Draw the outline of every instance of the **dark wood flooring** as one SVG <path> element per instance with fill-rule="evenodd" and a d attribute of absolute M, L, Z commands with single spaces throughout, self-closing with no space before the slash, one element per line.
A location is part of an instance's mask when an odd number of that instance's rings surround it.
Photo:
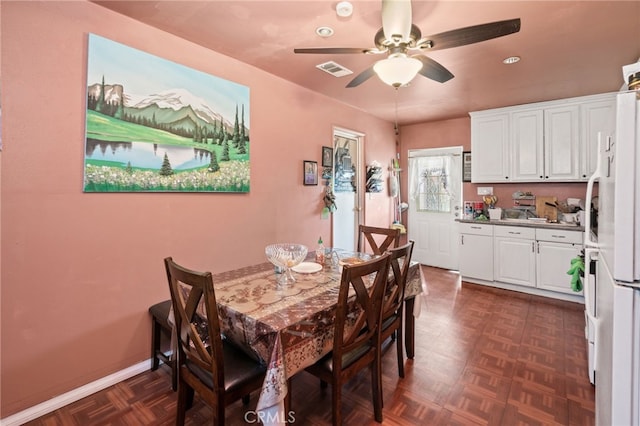
<path fill-rule="evenodd" d="M 423 266 L 429 293 L 422 304 L 422 312 L 416 322 L 416 357 L 405 362 L 405 379 L 398 379 L 395 348 L 388 349 L 383 360 L 384 425 L 594 425 L 594 389 L 588 380 L 582 305 L 462 283 L 457 273 Z M 33 426 L 76 425 L 171 425 L 175 423 L 176 394 L 171 391 L 168 369 L 163 365 L 159 370 L 146 372 L 28 423 Z M 318 380 L 305 372 L 294 377 L 292 405 L 298 425 L 327 425 L 331 423 L 330 404 L 330 389 L 321 390 Z M 370 374 L 365 371 L 344 386 L 342 409 L 346 425 L 375 425 L 370 393 Z M 255 407 L 257 396 L 253 395 L 248 407 L 238 403 L 227 408 L 227 425 L 247 425 L 244 414 Z M 211 423 L 211 410 L 196 398 L 194 406 L 188 413 L 187 425 L 207 425 Z"/>

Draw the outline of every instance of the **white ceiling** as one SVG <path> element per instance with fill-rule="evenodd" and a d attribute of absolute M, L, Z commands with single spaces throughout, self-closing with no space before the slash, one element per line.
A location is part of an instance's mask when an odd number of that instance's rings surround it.
<path fill-rule="evenodd" d="M 358 54 L 325 55 L 294 54 L 293 49 L 299 47 L 374 47 L 374 35 L 381 26 L 381 2 L 377 0 L 353 1 L 353 16 L 341 19 L 335 12 L 336 1 L 326 0 L 264 1 L 168 1 L 114 1 L 92 0 L 96 3 L 132 18 L 219 52 L 392 122 L 396 120 L 396 100 L 398 124 L 406 124 L 467 116 L 469 111 L 620 90 L 623 83 L 621 67 L 640 58 L 640 1 L 428 1 L 412 0 L 413 20 L 425 36 L 463 27 L 514 18 L 521 18 L 521 29 L 519 33 L 471 45 L 425 53 L 451 71 L 456 78 L 441 84 L 417 75 L 409 86 L 396 90 L 374 77 L 354 88 L 344 88 L 351 79 L 383 56 Z M 355 72 L 351 75 L 338 78 L 314 68 L 317 64 L 332 60 Z M 314 34 L 317 26 L 330 26 L 336 31 L 332 37 L 324 39 Z M 522 56 L 521 62 L 509 66 L 502 64 L 502 59 L 512 55 Z"/>

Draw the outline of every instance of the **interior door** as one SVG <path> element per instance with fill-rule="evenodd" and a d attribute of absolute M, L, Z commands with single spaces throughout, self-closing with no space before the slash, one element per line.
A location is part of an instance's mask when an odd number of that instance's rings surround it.
<path fill-rule="evenodd" d="M 361 195 L 362 179 L 359 172 L 361 161 L 360 143 L 364 135 L 347 130 L 334 128 L 334 153 L 333 176 L 332 182 L 335 199 L 336 209 L 332 216 L 332 247 L 355 251 L 357 243 L 357 235 L 359 227 L 361 211 Z"/>
<path fill-rule="evenodd" d="M 415 241 L 413 258 L 421 264 L 455 270 L 459 269 L 459 223 L 454 220 L 460 217 L 462 201 L 462 192 L 461 165 L 462 147 L 415 150 L 409 150 L 409 193 L 408 238 Z"/>

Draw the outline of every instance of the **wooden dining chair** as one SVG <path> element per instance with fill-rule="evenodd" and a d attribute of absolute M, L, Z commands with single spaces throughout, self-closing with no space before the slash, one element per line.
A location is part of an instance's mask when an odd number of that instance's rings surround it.
<path fill-rule="evenodd" d="M 396 228 L 384 228 L 362 225 L 359 226 L 358 241 L 358 252 L 366 252 L 365 242 L 368 243 L 374 255 L 379 255 L 383 253 L 391 247 L 395 248 L 399 245 L 400 230 Z"/>
<path fill-rule="evenodd" d="M 307 367 L 306 371 L 318 377 L 324 387 L 329 382 L 332 388 L 332 412 L 333 426 L 342 425 L 341 404 L 342 385 L 367 366 L 371 369 L 372 393 L 375 420 L 382 423 L 382 393 L 380 364 L 378 363 L 380 346 L 380 327 L 383 299 L 388 279 L 390 254 L 386 253 L 378 258 L 360 264 L 344 266 L 339 290 L 334 330 L 333 351 L 311 366 Z M 371 278 L 373 282 L 368 288 L 365 282 Z"/>
<path fill-rule="evenodd" d="M 406 283 L 414 244 L 414 240 L 409 243 L 397 248 L 389 250 L 390 256 L 390 266 L 393 272 L 393 279 L 388 283 L 382 310 L 381 337 L 380 341 L 382 345 L 390 336 L 396 340 L 396 346 L 398 366 L 398 373 L 400 377 L 404 378 L 403 341 L 403 326 L 404 298 Z"/>
<path fill-rule="evenodd" d="M 192 406 L 194 392 L 198 392 L 201 398 L 212 407 L 214 416 L 213 425 L 225 425 L 225 406 L 241 398 L 247 403 L 250 392 L 261 388 L 266 371 L 266 367 L 221 337 L 219 318 L 211 273 L 192 271 L 177 264 L 168 256 L 164 261 L 170 289 L 177 342 L 178 397 L 176 425 L 184 425 L 186 410 Z"/>

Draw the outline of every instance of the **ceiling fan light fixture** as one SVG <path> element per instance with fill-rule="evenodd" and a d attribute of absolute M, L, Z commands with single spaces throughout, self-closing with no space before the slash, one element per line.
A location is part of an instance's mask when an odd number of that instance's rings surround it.
<path fill-rule="evenodd" d="M 321 26 L 316 29 L 316 34 L 321 37 L 326 38 L 331 36 L 334 34 L 334 30 L 330 27 L 326 26 Z"/>
<path fill-rule="evenodd" d="M 423 65 L 421 61 L 415 58 L 404 56 L 391 56 L 387 58 L 376 62 L 373 68 L 375 72 L 384 83 L 397 88 L 408 84 L 417 74 L 421 69 Z"/>

